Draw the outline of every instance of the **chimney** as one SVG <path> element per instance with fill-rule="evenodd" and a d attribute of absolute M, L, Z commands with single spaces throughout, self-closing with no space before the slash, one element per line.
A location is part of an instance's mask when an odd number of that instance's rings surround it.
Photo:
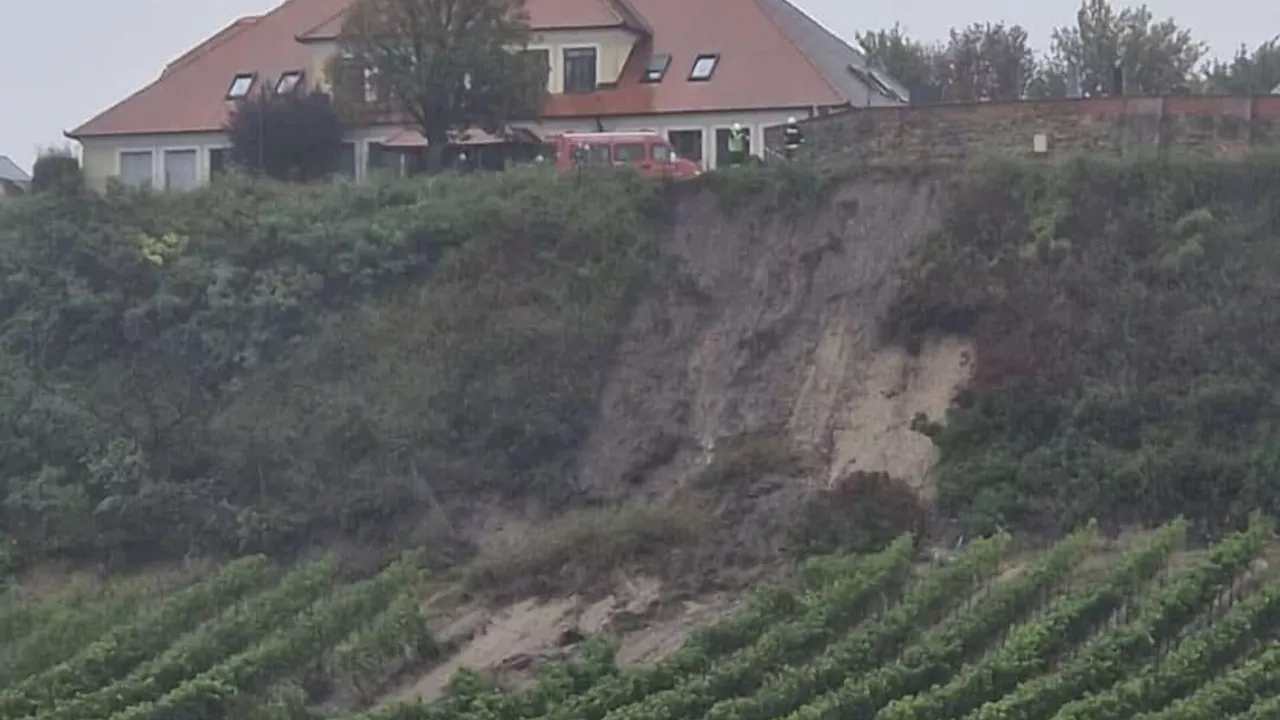
<path fill-rule="evenodd" d="M 1112 78 L 1112 95 L 1117 96 L 1122 96 L 1125 94 L 1124 85 L 1123 69 L 1120 61 L 1117 61 L 1113 67 Z"/>
<path fill-rule="evenodd" d="M 1078 99 L 1082 97 L 1081 79 L 1079 69 L 1074 63 L 1069 63 L 1067 69 L 1066 86 L 1066 94 L 1068 98 Z"/>

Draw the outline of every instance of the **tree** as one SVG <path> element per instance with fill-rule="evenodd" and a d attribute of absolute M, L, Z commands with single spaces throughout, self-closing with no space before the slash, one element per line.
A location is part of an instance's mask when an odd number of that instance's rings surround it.
<path fill-rule="evenodd" d="M 231 140 L 231 161 L 238 166 L 281 180 L 308 181 L 326 177 L 334 171 L 341 152 L 344 133 L 343 124 L 328 94 L 317 92 L 304 94 L 276 93 L 272 83 L 264 83 L 263 91 L 240 102 L 231 115 L 226 130 Z"/>
<path fill-rule="evenodd" d="M 1075 27 L 1060 27 L 1053 31 L 1049 61 L 1034 84 L 1035 94 L 1042 96 L 1062 95 L 1066 91 L 1068 73 L 1073 66 L 1079 72 L 1080 88 L 1085 96 L 1096 96 L 1116 93 L 1112 75 L 1117 61 L 1122 67 L 1125 94 L 1165 94 L 1190 92 L 1194 85 L 1196 67 L 1208 49 L 1171 18 L 1156 22 L 1150 10 L 1145 5 L 1124 8 L 1118 12 L 1105 0 L 1084 0 L 1078 12 Z"/>
<path fill-rule="evenodd" d="M 500 133 L 511 120 L 536 120 L 545 94 L 548 67 L 537 54 L 524 52 L 531 32 L 523 0 L 356 0 L 346 15 L 339 40 L 338 75 L 350 79 L 354 74 L 342 70 L 359 69 L 362 81 L 366 72 L 374 75 L 379 91 L 385 91 L 392 106 L 413 120 L 428 143 L 427 169 L 436 169 L 452 132 L 474 127 Z"/>
<path fill-rule="evenodd" d="M 1037 70 L 1035 54 L 1029 45 L 1027 31 L 1019 25 L 1007 26 L 1002 23 L 974 24 L 960 31 L 951 29 L 948 45 L 935 59 L 934 76 L 943 100 L 951 102 L 1010 101 L 1021 99 Z"/>
<path fill-rule="evenodd" d="M 1025 29 L 1018 25 L 1007 26 L 1002 23 L 975 23 L 962 30 L 951 29 L 947 44 L 928 44 L 909 38 L 898 24 L 891 29 L 860 34 L 857 39 L 872 65 L 882 68 L 912 92 L 912 102 L 974 102 L 986 100 L 1015 100 L 1021 98 L 1029 82 L 1036 74 L 1036 60 Z"/>
<path fill-rule="evenodd" d="M 41 153 L 33 165 L 31 186 L 32 192 L 56 194 L 65 197 L 79 196 L 85 189 L 84 177 L 79 161 L 70 149 L 51 149 Z"/>
<path fill-rule="evenodd" d="M 896 24 L 891 29 L 860 33 L 855 37 L 868 59 L 869 64 L 883 70 L 909 90 L 913 102 L 926 102 L 939 99 L 939 91 L 934 75 L 937 57 L 942 51 L 941 46 L 924 44 L 909 37 L 900 25 Z"/>
<path fill-rule="evenodd" d="M 1259 45 L 1252 53 L 1243 44 L 1229 63 L 1216 59 L 1206 68 L 1204 87 L 1209 92 L 1232 94 L 1267 94 L 1280 85 L 1280 36 Z"/>

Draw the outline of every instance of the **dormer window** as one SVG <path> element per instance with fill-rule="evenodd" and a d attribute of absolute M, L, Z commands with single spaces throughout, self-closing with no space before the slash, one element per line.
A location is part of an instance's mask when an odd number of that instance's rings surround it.
<path fill-rule="evenodd" d="M 275 92 L 279 95 L 286 95 L 294 93 L 301 83 L 304 75 L 303 71 L 289 71 L 281 75 L 276 83 Z"/>
<path fill-rule="evenodd" d="M 671 62 L 671 55 L 666 53 L 651 55 L 642 79 L 644 82 L 653 83 L 660 82 L 663 78 Z"/>
<path fill-rule="evenodd" d="M 231 82 L 227 92 L 227 98 L 232 100 L 245 98 L 252 88 L 256 79 L 256 73 L 240 73 L 235 76 Z"/>
<path fill-rule="evenodd" d="M 710 79 L 718 63 L 719 55 L 710 53 L 706 54 L 699 54 L 695 59 L 690 73 L 689 80 L 694 81 L 705 81 Z"/>

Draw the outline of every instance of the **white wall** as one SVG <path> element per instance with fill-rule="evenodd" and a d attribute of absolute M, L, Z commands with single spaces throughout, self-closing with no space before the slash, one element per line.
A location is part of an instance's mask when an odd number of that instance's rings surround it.
<path fill-rule="evenodd" d="M 209 181 L 209 150 L 229 147 L 230 142 L 224 132 L 206 132 L 84 138 L 81 142 L 84 172 L 90 187 L 104 189 L 108 179 L 119 174 L 120 152 L 147 150 L 152 151 L 152 185 L 156 188 L 164 188 L 164 150 L 197 149 L 197 172 L 201 185 Z M 708 170 L 715 167 L 715 132 L 719 129 L 728 129 L 737 121 L 750 131 L 752 153 L 762 155 L 764 146 L 764 128 L 785 123 L 788 116 L 808 117 L 808 109 L 776 110 L 632 116 L 601 119 L 606 131 L 651 130 L 665 134 L 678 130 L 698 130 L 702 132 L 704 165 Z M 400 130 L 400 126 L 375 126 L 347 132 L 348 141 L 354 142 L 357 179 L 365 179 L 369 144 L 383 140 Z M 594 119 L 551 119 L 527 127 L 540 135 L 571 131 L 594 131 L 598 128 Z"/>

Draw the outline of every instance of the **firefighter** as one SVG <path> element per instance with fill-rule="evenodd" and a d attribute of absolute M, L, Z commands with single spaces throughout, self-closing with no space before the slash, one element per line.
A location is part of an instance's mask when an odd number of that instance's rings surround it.
<path fill-rule="evenodd" d="M 729 156 L 730 164 L 734 166 L 741 165 L 745 159 L 747 139 L 747 131 L 742 127 L 740 123 L 735 122 L 732 127 L 728 136 L 727 147 Z"/>
<path fill-rule="evenodd" d="M 792 161 L 800 147 L 804 144 L 805 140 L 795 117 L 792 116 L 787 119 L 787 123 L 784 129 L 784 148 L 787 159 Z"/>

